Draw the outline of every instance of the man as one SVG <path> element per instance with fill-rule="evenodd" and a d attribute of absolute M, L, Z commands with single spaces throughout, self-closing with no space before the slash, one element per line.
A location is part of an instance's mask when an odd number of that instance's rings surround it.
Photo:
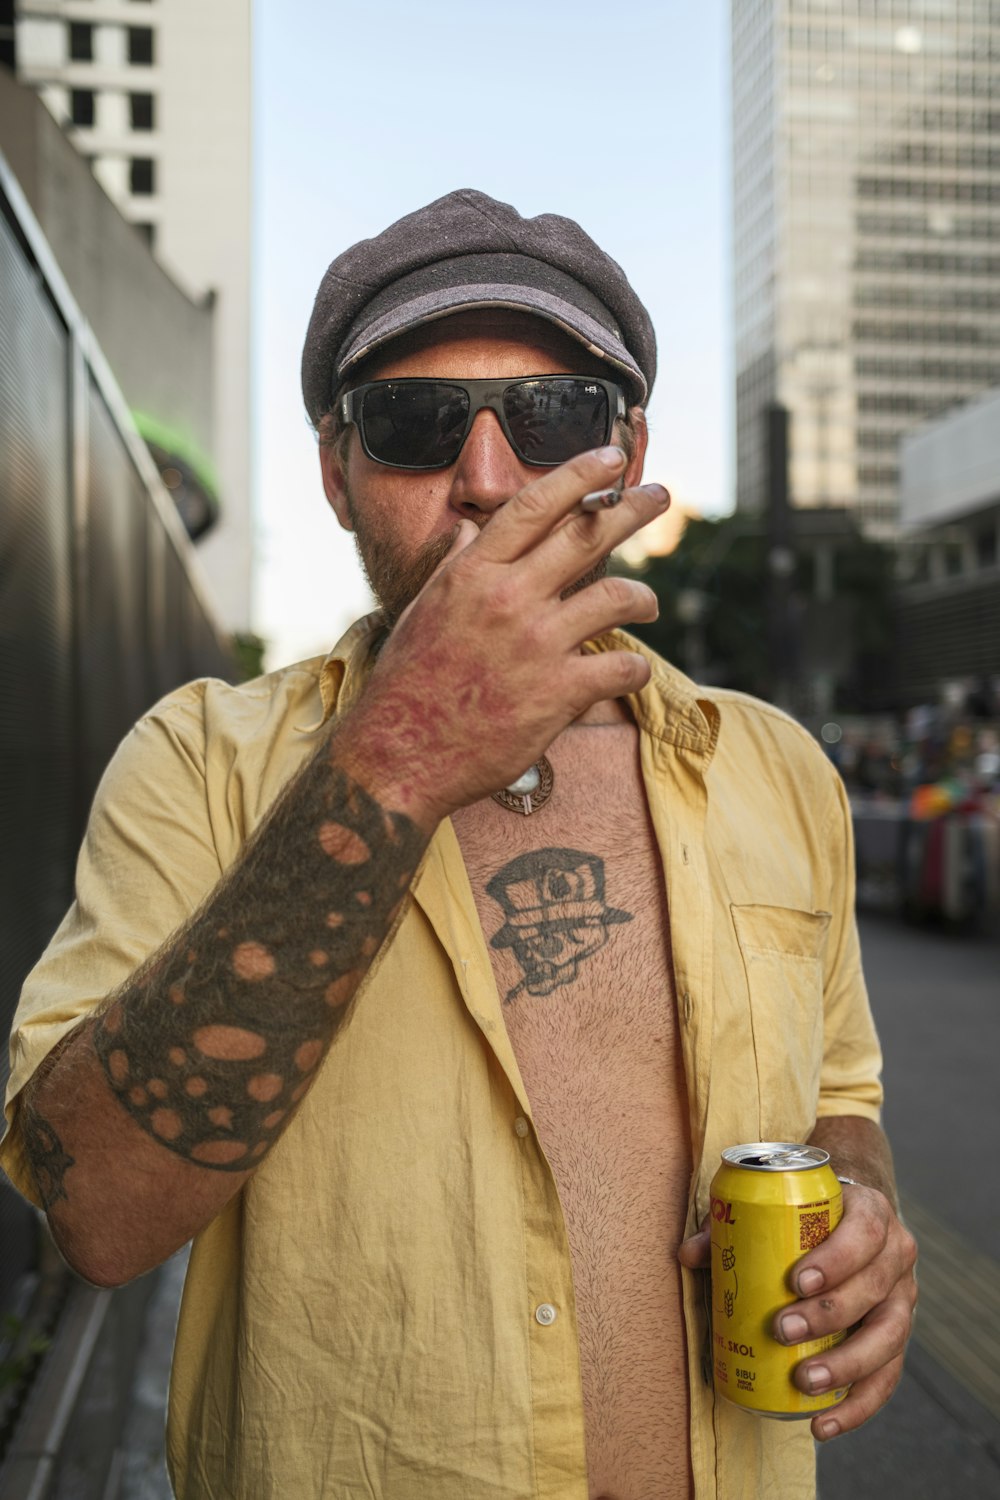
<path fill-rule="evenodd" d="M 478 192 L 451 194 L 340 256 L 323 279 L 306 342 L 302 373 L 329 502 L 357 542 L 385 614 L 359 623 L 329 656 L 237 688 L 199 682 L 170 696 L 136 726 L 105 775 L 81 857 L 75 905 L 26 987 L 14 1034 L 7 1171 L 46 1208 L 57 1243 L 84 1277 L 111 1286 L 148 1269 L 195 1236 L 175 1354 L 168 1445 L 180 1497 L 384 1497 L 388 1500 L 653 1500 L 813 1493 L 813 1446 L 806 1426 L 762 1421 L 712 1397 L 704 1299 L 708 1186 L 723 1146 L 754 1139 L 813 1139 L 848 1178 L 844 1223 L 797 1267 L 799 1298 L 774 1332 L 791 1344 L 861 1322 L 842 1347 L 798 1368 L 804 1390 L 855 1384 L 845 1403 L 812 1424 L 818 1438 L 860 1425 L 896 1384 L 913 1305 L 913 1244 L 893 1214 L 890 1154 L 878 1127 L 878 1053 L 861 976 L 853 918 L 849 815 L 828 762 L 792 720 L 739 694 L 702 691 L 613 627 L 655 616 L 655 598 L 642 584 L 603 576 L 607 553 L 668 504 L 660 485 L 640 486 L 655 346 L 648 316 L 619 268 L 571 220 L 522 217 Z"/>

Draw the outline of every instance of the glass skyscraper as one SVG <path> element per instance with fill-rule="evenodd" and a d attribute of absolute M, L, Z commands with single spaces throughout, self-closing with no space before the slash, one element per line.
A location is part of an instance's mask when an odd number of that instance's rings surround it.
<path fill-rule="evenodd" d="M 790 411 L 789 472 L 791 503 L 797 507 L 848 506 L 875 533 L 891 531 L 897 508 L 900 434 L 1000 382 L 1000 0 L 732 0 L 732 45 L 735 363 L 737 387 L 737 507 L 750 512 L 764 509 L 767 491 L 766 409 L 775 400 Z"/>

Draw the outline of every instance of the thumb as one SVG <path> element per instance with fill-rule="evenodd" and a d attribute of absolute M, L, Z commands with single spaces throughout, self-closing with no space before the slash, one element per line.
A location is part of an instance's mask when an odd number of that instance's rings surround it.
<path fill-rule="evenodd" d="M 431 582 L 466 548 L 480 536 L 480 529 L 470 520 L 464 517 L 456 524 L 450 547 L 429 577 L 424 587 Z"/>
<path fill-rule="evenodd" d="M 682 1264 L 689 1269 L 700 1269 L 707 1266 L 710 1261 L 711 1232 L 706 1218 L 698 1232 L 682 1241 L 678 1249 L 678 1258 Z"/>
<path fill-rule="evenodd" d="M 449 561 L 473 542 L 481 535 L 480 529 L 469 518 L 464 518 L 457 523 L 451 547 L 439 567 L 437 571 L 446 566 Z"/>

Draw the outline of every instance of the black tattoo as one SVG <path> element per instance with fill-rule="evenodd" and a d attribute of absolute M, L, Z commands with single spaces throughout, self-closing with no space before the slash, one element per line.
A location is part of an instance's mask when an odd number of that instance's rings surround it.
<path fill-rule="evenodd" d="M 97 1022 L 94 1044 L 107 1077 L 122 1105 L 157 1141 L 191 1162 L 219 1170 L 242 1171 L 256 1165 L 279 1135 L 308 1087 L 406 893 L 427 839 L 401 814 L 387 814 L 366 791 L 320 755 L 286 793 L 225 884 L 181 935 L 132 981 Z"/>
<path fill-rule="evenodd" d="M 525 977 L 505 995 L 505 1003 L 512 1002 L 525 988 L 532 995 L 543 996 L 577 979 L 580 963 L 607 943 L 610 925 L 632 921 L 634 914 L 606 905 L 604 863 L 598 856 L 571 849 L 547 848 L 527 853 L 508 863 L 485 887 L 504 911 L 506 922 L 490 941 L 493 948 L 512 947 Z"/>
<path fill-rule="evenodd" d="M 63 1144 L 52 1125 L 32 1107 L 25 1103 L 22 1135 L 27 1156 L 43 1208 L 47 1212 L 57 1201 L 68 1199 L 64 1184 L 65 1173 L 75 1164 L 75 1159 L 65 1151 Z"/>

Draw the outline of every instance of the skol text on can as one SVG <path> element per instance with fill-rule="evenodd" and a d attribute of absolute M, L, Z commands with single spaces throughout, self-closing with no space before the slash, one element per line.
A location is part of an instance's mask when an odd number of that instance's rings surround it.
<path fill-rule="evenodd" d="M 848 1388 L 806 1396 L 792 1382 L 792 1372 L 803 1360 L 835 1346 L 846 1337 L 842 1332 L 794 1346 L 781 1345 L 772 1335 L 772 1323 L 778 1310 L 796 1300 L 788 1275 L 797 1260 L 827 1237 L 843 1215 L 842 1193 L 826 1152 L 808 1145 L 761 1142 L 732 1147 L 722 1152 L 722 1164 L 711 1184 L 711 1237 L 712 1327 L 715 1389 L 726 1399 L 759 1414 L 779 1418 L 806 1418 L 842 1401 Z"/>

